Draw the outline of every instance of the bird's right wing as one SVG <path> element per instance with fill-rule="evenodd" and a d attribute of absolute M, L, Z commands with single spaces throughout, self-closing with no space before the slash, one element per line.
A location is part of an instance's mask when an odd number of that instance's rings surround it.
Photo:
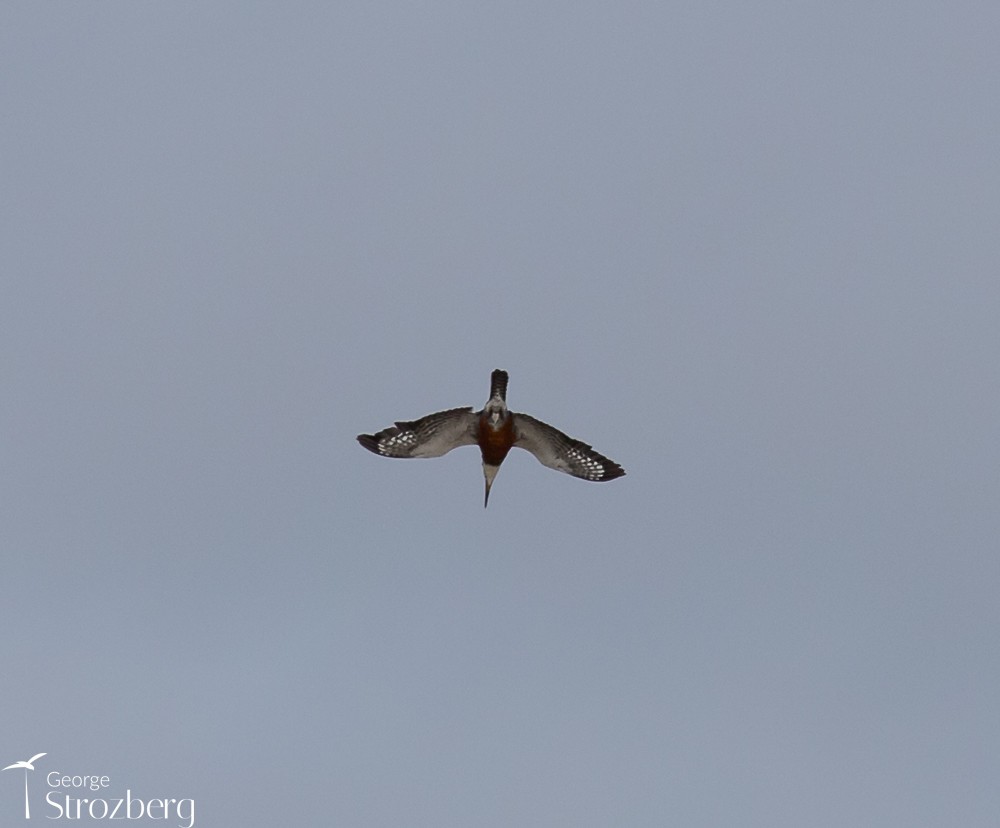
<path fill-rule="evenodd" d="M 478 419 L 470 406 L 434 413 L 413 421 L 402 421 L 373 435 L 359 434 L 356 440 L 367 449 L 382 456 L 405 458 L 428 458 L 442 456 L 456 447 L 477 444 Z"/>
<path fill-rule="evenodd" d="M 517 413 L 513 415 L 516 438 L 514 446 L 525 449 L 531 453 L 545 466 L 589 481 L 607 481 L 623 476 L 625 472 L 620 465 L 597 452 L 588 444 L 570 437 L 557 429 L 526 414 Z"/>
<path fill-rule="evenodd" d="M 31 765 L 38 759 L 48 754 L 44 753 L 40 753 L 28 759 L 28 764 Z"/>

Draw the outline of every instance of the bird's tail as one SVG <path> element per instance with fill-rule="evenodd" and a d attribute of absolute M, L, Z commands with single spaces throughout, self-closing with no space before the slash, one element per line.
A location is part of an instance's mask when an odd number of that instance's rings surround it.
<path fill-rule="evenodd" d="M 492 371 L 491 380 L 491 397 L 499 396 L 501 400 L 506 401 L 506 394 L 508 382 L 508 375 L 506 371 L 499 369 Z"/>

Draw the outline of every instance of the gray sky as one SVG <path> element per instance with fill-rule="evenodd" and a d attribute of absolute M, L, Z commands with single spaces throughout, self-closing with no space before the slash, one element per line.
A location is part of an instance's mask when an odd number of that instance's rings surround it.
<path fill-rule="evenodd" d="M 19 3 L 0 7 L 0 382 L 0 744 L 2 765 L 46 751 L 30 779 L 33 817 L 51 816 L 45 773 L 109 774 L 116 795 L 195 798 L 198 825 L 465 826 L 995 826 L 1000 807 L 999 603 L 1000 237 L 1000 7 L 986 3 L 420 3 Z M 522 451 L 508 457 L 484 512 L 479 456 L 471 447 L 426 463 L 382 460 L 360 449 L 353 436 L 446 407 L 484 404 L 493 367 L 510 371 L 509 403 L 586 441 L 625 466 L 629 476 L 600 487 L 551 472 Z M 20 770 L 0 775 L 0 825 L 22 824 L 23 782 Z"/>

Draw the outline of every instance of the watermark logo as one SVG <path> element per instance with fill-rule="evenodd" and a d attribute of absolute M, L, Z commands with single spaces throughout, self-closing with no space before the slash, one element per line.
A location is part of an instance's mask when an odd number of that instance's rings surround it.
<path fill-rule="evenodd" d="M 28 789 L 28 770 L 35 771 L 33 762 L 48 754 L 44 753 L 39 753 L 26 760 L 16 762 L 2 769 L 3 771 L 21 768 L 25 770 L 24 806 L 25 810 L 25 820 L 30 819 L 30 813 Z"/>
<path fill-rule="evenodd" d="M 130 824 L 140 820 L 166 821 L 182 828 L 194 828 L 195 821 L 194 799 L 172 797 L 144 798 L 134 793 L 130 787 L 125 788 L 124 795 L 116 794 L 110 775 L 90 774 L 82 775 L 53 770 L 45 776 L 48 789 L 45 795 L 46 818 L 52 820 L 129 820 Z M 25 769 L 25 820 L 30 819 L 29 791 L 27 778 L 29 770 L 35 770 L 33 762 L 48 754 L 40 753 L 25 761 L 16 762 L 1 770 Z"/>

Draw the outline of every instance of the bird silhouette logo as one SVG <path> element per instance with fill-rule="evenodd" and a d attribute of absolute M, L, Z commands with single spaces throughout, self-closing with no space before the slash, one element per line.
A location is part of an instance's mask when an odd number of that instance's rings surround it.
<path fill-rule="evenodd" d="M 25 769 L 25 819 L 30 819 L 30 815 L 28 791 L 28 770 L 35 770 L 33 762 L 46 755 L 46 753 L 38 753 L 28 760 L 16 762 L 1 769 L 6 770 L 21 768 Z"/>

